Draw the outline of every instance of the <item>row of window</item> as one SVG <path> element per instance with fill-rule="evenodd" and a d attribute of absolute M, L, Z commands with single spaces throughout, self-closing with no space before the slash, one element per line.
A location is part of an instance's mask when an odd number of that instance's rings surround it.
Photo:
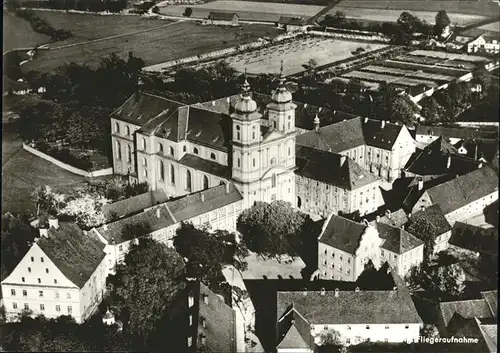
<path fill-rule="evenodd" d="M 338 272 L 342 272 L 343 270 L 341 264 L 338 268 Z M 350 269 L 346 269 L 346 274 L 349 275 L 351 274 Z M 333 262 L 330 265 L 331 269 L 335 269 L 335 266 Z M 324 259 L 323 263 L 326 267 L 327 265 L 327 261 L 325 260 Z M 350 264 L 350 260 L 349 258 L 349 262 Z"/>
<path fill-rule="evenodd" d="M 38 285 L 39 284 L 43 283 L 42 282 L 41 278 L 37 278 Z M 26 281 L 25 277 L 22 277 L 21 279 L 24 284 Z M 53 283 L 55 284 L 59 283 L 57 281 L 57 279 L 53 279 Z M 29 272 L 31 272 L 31 268 L 28 268 Z M 49 273 L 48 270 L 49 269 L 46 269 L 46 273 Z"/>
<path fill-rule="evenodd" d="M 68 314 L 72 314 L 72 306 L 67 306 L 67 312 Z M 55 305 L 55 310 L 58 312 L 62 311 L 61 310 L 61 306 L 59 305 Z M 30 310 L 30 308 L 28 303 L 24 303 L 24 310 Z M 18 305 L 17 302 L 14 302 L 12 303 L 13 309 L 18 309 Z M 45 304 L 40 304 L 40 311 L 45 311 Z"/>
<path fill-rule="evenodd" d="M 31 273 L 32 272 L 31 267 L 28 267 L 28 272 Z M 46 267 L 45 271 L 48 275 L 49 272 L 49 269 L 47 268 Z"/>
<path fill-rule="evenodd" d="M 44 263 L 42 262 L 44 262 L 44 257 L 40 257 L 40 262 Z M 35 261 L 34 257 L 31 257 L 31 262 L 34 262 Z"/>
<path fill-rule="evenodd" d="M 44 297 L 44 292 L 45 291 L 41 290 L 37 292 L 39 297 Z M 27 298 L 28 294 L 27 290 L 22 290 L 22 296 Z M 15 289 L 11 289 L 11 296 L 15 296 L 17 295 Z M 59 300 L 60 296 L 59 292 L 55 292 L 55 298 Z M 66 295 L 66 299 L 71 299 L 71 293 L 67 292 Z"/>
<path fill-rule="evenodd" d="M 114 128 L 114 132 L 116 133 L 120 133 L 120 126 L 118 122 L 115 122 Z M 130 136 L 130 130 L 129 126 L 125 125 L 125 136 Z"/>

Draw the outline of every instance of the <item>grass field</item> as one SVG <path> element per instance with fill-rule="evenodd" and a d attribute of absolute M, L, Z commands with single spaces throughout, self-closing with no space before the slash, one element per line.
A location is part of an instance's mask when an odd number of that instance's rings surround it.
<path fill-rule="evenodd" d="M 496 22 L 482 26 L 479 27 L 479 29 L 488 31 L 495 32 L 498 34 L 500 34 L 500 22 Z"/>
<path fill-rule="evenodd" d="M 33 31 L 28 21 L 25 20 L 18 17 L 13 14 L 4 12 L 3 17 L 3 52 L 13 49 L 20 48 L 31 48 L 41 44 L 47 43 L 50 39 L 50 37 Z"/>
<path fill-rule="evenodd" d="M 35 211 L 31 199 L 30 195 L 36 186 L 49 185 L 58 190 L 65 191 L 81 183 L 85 178 L 68 172 L 22 149 L 22 143 L 13 132 L 2 130 L 2 213 L 8 212 L 17 213 L 29 213 Z"/>
<path fill-rule="evenodd" d="M 232 67 L 241 72 L 247 69 L 249 73 L 256 74 L 264 73 L 269 74 L 275 74 L 279 73 L 281 60 L 284 60 L 284 75 L 292 75 L 304 71 L 305 67 L 302 65 L 307 65 L 310 59 L 314 59 L 317 63 L 320 66 L 355 56 L 350 53 L 361 47 L 367 51 L 379 49 L 387 46 L 382 44 L 353 42 L 328 38 L 316 38 L 305 38 L 259 50 L 231 57 L 226 60 Z"/>
<path fill-rule="evenodd" d="M 265 25 L 245 25 L 240 28 L 226 28 L 217 26 L 204 26 L 191 22 L 177 22 L 156 30 L 75 46 L 56 50 L 44 51 L 32 61 L 22 66 L 22 71 L 37 70 L 43 72 L 51 72 L 61 65 L 72 62 L 94 66 L 100 62 L 101 58 L 114 52 L 123 57 L 130 51 L 145 60 L 146 65 L 152 65 L 176 59 L 205 53 L 230 47 L 254 41 L 260 37 L 273 37 L 281 33 L 278 29 Z"/>
<path fill-rule="evenodd" d="M 257 2 L 245 1 L 231 1 L 221 0 L 198 5 L 189 5 L 193 10 L 191 17 L 202 18 L 206 18 L 211 11 L 237 12 L 241 20 L 256 20 L 273 22 L 278 20 L 280 16 L 302 16 L 306 18 L 313 16 L 323 8 L 323 6 Z M 395 22 L 403 10 L 398 9 L 374 8 L 351 7 L 342 2 L 341 4 L 332 9 L 331 13 L 338 11 L 343 11 L 348 18 L 363 20 L 386 22 Z M 460 25 L 466 25 L 477 22 L 487 17 L 494 17 L 498 12 L 498 8 L 496 12 L 481 15 L 465 14 L 450 12 L 448 14 L 453 23 Z M 410 11 L 420 18 L 430 23 L 434 23 L 435 16 L 438 10 L 421 11 L 428 8 L 422 5 Z M 186 5 L 171 5 L 160 8 L 160 12 L 164 14 L 180 16 L 185 11 Z"/>

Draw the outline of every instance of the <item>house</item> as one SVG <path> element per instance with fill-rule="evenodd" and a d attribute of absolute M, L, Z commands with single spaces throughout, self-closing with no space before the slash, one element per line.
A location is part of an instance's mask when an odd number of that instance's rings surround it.
<path fill-rule="evenodd" d="M 169 199 L 167 194 L 162 188 L 157 190 L 151 190 L 145 193 L 128 198 L 109 204 L 103 205 L 103 211 L 107 220 L 117 220 L 143 211 L 143 210 L 165 202 Z"/>
<path fill-rule="evenodd" d="M 241 94 L 210 102 L 187 105 L 139 90 L 111 115 L 114 173 L 125 175 L 138 182 L 147 181 L 152 190 L 164 189 L 169 196 L 177 197 L 228 182 L 234 183 L 244 197 L 244 208 L 248 208 L 257 201 L 281 200 L 296 204 L 295 189 L 295 105 L 282 77 L 278 87 L 271 96 L 265 107 L 260 106 L 251 96 L 251 88 L 246 79 L 241 89 Z M 263 108 L 266 112 L 264 117 L 260 112 Z"/>
<path fill-rule="evenodd" d="M 187 282 L 184 290 L 179 291 L 173 302 L 165 328 L 164 342 L 169 351 L 190 353 L 201 352 L 215 352 L 228 353 L 244 351 L 236 343 L 236 313 L 225 301 L 222 295 L 216 294 L 206 286 L 198 280 Z"/>
<path fill-rule="evenodd" d="M 210 12 L 207 18 L 204 22 L 208 24 L 217 25 L 237 26 L 238 24 L 239 16 L 237 13 L 221 12 L 217 12 L 211 11 L 213 12 Z"/>
<path fill-rule="evenodd" d="M 451 237 L 449 241 L 451 247 L 457 248 L 463 251 L 469 252 L 481 256 L 498 258 L 498 231 L 494 228 L 484 228 L 460 222 L 456 222 L 451 231 Z"/>
<path fill-rule="evenodd" d="M 298 145 L 296 149 L 296 193 L 298 202 L 297 207 L 311 213 L 321 215 L 325 217 L 333 212 L 337 214 L 341 213 L 348 214 L 358 211 L 363 215 L 376 211 L 384 203 L 380 189 L 381 185 L 380 178 L 371 174 L 350 158 L 344 155 L 332 153 Z"/>
<path fill-rule="evenodd" d="M 385 181 L 392 182 L 401 176 L 402 169 L 415 151 L 415 142 L 405 126 L 366 118 L 357 117 L 352 119 L 322 127 L 317 128 L 313 131 L 297 136 L 296 141 L 298 145 L 304 146 L 347 156 L 374 175 L 380 177 Z"/>
<path fill-rule="evenodd" d="M 388 224 L 394 227 L 401 228 L 401 226 L 403 226 L 407 223 L 409 219 L 407 214 L 406 213 L 403 209 L 399 209 L 391 213 L 391 211 L 386 209 L 385 214 L 383 217 L 377 216 L 376 221 L 376 223 L 383 223 Z"/>
<path fill-rule="evenodd" d="M 398 285 L 391 290 L 381 290 L 377 291 L 356 289 L 352 291 L 339 290 L 329 291 L 324 290 L 315 291 L 277 292 L 277 313 L 278 317 L 277 330 L 278 335 L 277 346 L 277 352 L 315 352 L 318 346 L 323 343 L 323 335 L 330 333 L 337 334 L 343 345 L 353 345 L 365 342 L 388 342 L 392 343 L 413 342 L 418 342 L 421 327 L 423 323 L 416 310 L 408 290 L 403 286 Z"/>
<path fill-rule="evenodd" d="M 380 246 L 380 264 L 387 262 L 390 268 L 394 270 L 400 277 L 405 277 L 412 267 L 420 265 L 423 261 L 424 242 L 405 230 L 403 226 L 401 228 L 395 227 L 385 223 L 379 222 L 376 225 L 379 237 L 383 240 Z"/>
<path fill-rule="evenodd" d="M 466 45 L 468 53 L 485 53 L 498 54 L 500 51 L 500 40 L 498 36 L 485 35 L 483 34 L 469 41 Z"/>
<path fill-rule="evenodd" d="M 307 24 L 308 26 L 307 20 L 303 18 L 305 17 L 299 16 L 281 16 L 275 25 L 279 28 L 281 28 L 288 32 L 297 31 L 306 31 L 307 29 Z"/>
<path fill-rule="evenodd" d="M 42 314 L 48 318 L 56 318 L 62 315 L 68 315 L 74 318 L 76 322 L 81 323 L 91 316 L 101 301 L 106 288 L 106 276 L 107 276 L 104 245 L 92 232 L 84 232 L 75 223 L 59 223 L 57 219 L 49 219 L 49 229 L 40 228 L 40 236 L 32 245 L 29 250 L 9 276 L 3 280 L 1 284 L 6 315 L 9 321 L 15 320 L 17 315 L 25 311 L 29 311 L 34 315 Z"/>
<path fill-rule="evenodd" d="M 354 282 L 364 270 L 366 265 L 371 261 L 376 268 L 380 268 L 380 246 L 383 241 L 379 236 L 376 227 L 368 224 L 368 222 L 358 223 L 332 213 L 326 220 L 318 240 L 318 270 L 320 279 L 330 279 Z"/>
<path fill-rule="evenodd" d="M 443 126 L 426 126 L 420 125 L 416 127 L 416 142 L 419 143 L 428 144 L 442 136 L 452 145 L 457 143 L 461 140 L 469 138 L 474 139 L 498 139 L 498 129 L 492 129 L 456 126 L 451 127 Z"/>
<path fill-rule="evenodd" d="M 445 250 L 449 247 L 449 241 L 451 236 L 452 228 L 445 216 L 438 203 L 423 210 L 410 215 L 410 223 L 415 222 L 419 220 L 424 220 L 431 224 L 434 231 L 434 235 L 433 233 L 432 236 L 435 240 L 434 247 L 434 253 L 438 253 Z M 419 236 L 418 233 L 414 235 Z"/>
<path fill-rule="evenodd" d="M 497 317 L 497 290 L 480 293 L 483 298 L 479 299 L 447 302 L 443 302 L 439 303 L 437 326 L 442 337 L 449 337 L 456 334 L 456 331 L 475 319 L 483 320 L 486 322 L 490 322 Z"/>
<path fill-rule="evenodd" d="M 498 177 L 494 170 L 486 166 L 433 187 L 425 191 L 413 207 L 412 214 L 435 204 L 439 205 L 447 220 L 452 225 L 457 221 L 461 221 L 481 213 L 484 208 L 498 200 Z"/>
<path fill-rule="evenodd" d="M 173 238 L 182 222 L 191 222 L 194 226 L 208 225 L 213 229 L 221 229 L 231 231 L 235 230 L 238 216 L 242 210 L 242 195 L 234 185 L 228 183 L 165 202 L 146 209 L 142 212 L 118 220 L 93 229 L 92 231 L 106 246 L 105 250 L 108 256 L 107 265 L 108 271 L 112 272 L 115 265 L 123 261 L 135 237 L 134 229 L 143 228 L 152 238 L 169 246 L 173 246 Z"/>

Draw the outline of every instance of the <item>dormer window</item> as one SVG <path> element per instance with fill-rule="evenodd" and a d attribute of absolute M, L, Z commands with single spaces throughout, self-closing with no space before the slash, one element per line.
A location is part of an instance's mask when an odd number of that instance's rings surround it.
<path fill-rule="evenodd" d="M 195 148 L 197 147 L 193 148 L 193 153 L 197 155 L 198 155 L 199 152 L 197 148 Z"/>
<path fill-rule="evenodd" d="M 209 299 L 207 294 L 204 294 L 202 295 L 204 303 L 207 304 L 209 303 Z"/>

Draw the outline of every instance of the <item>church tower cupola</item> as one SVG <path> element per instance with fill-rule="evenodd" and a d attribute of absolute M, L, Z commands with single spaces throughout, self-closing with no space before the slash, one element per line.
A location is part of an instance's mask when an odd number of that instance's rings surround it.
<path fill-rule="evenodd" d="M 231 116 L 232 118 L 242 120 L 248 121 L 260 119 L 263 116 L 257 112 L 258 108 L 257 103 L 252 99 L 251 94 L 251 88 L 246 77 L 246 72 L 245 74 L 245 80 L 243 84 L 241 89 L 240 98 L 234 106 L 234 112 Z"/>
<path fill-rule="evenodd" d="M 292 101 L 292 95 L 286 87 L 285 83 L 285 79 L 283 71 L 283 59 L 281 62 L 280 74 L 279 83 L 277 88 L 273 93 L 271 98 L 274 103 L 281 104 L 288 103 Z"/>
<path fill-rule="evenodd" d="M 295 110 L 297 106 L 292 102 L 292 95 L 286 86 L 286 83 L 283 71 L 283 59 L 281 62 L 280 77 L 278 86 L 271 96 L 271 102 L 267 106 L 269 126 L 284 133 L 295 132 Z"/>

